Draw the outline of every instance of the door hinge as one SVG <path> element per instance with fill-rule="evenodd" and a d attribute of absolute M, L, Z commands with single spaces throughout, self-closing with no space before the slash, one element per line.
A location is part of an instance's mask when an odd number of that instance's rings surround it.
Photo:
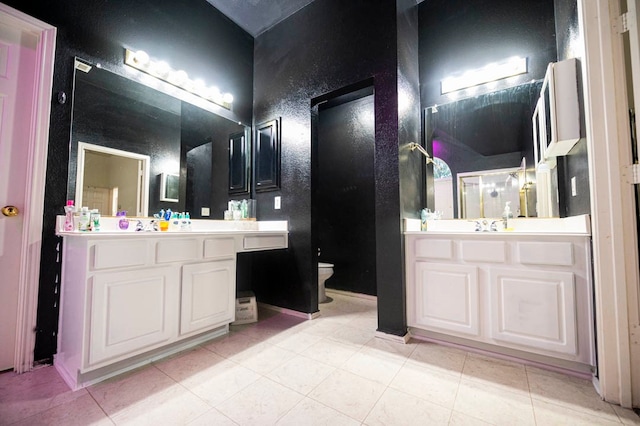
<path fill-rule="evenodd" d="M 632 9 L 620 15 L 617 19 L 616 25 L 619 35 L 630 31 L 631 27 L 635 25 L 636 21 L 636 15 L 635 17 L 636 11 Z"/>
<path fill-rule="evenodd" d="M 622 174 L 626 179 L 627 183 L 634 185 L 635 184 L 640 184 L 640 164 L 634 164 L 623 167 Z"/>

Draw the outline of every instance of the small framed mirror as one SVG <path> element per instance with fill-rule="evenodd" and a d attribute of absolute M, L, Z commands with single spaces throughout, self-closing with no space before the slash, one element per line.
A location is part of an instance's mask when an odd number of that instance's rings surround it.
<path fill-rule="evenodd" d="M 229 194 L 248 194 L 250 187 L 250 144 L 248 132 L 243 131 L 234 133 L 229 136 Z"/>
<path fill-rule="evenodd" d="M 160 176 L 160 201 L 173 202 L 179 202 L 179 175 L 166 173 L 162 173 Z"/>
<path fill-rule="evenodd" d="M 280 189 L 280 120 L 276 119 L 261 124 L 256 127 L 255 148 L 255 186 L 256 192 L 262 192 Z"/>

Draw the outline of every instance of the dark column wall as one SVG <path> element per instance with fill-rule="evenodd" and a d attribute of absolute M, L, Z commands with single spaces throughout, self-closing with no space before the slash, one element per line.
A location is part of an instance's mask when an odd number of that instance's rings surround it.
<path fill-rule="evenodd" d="M 285 257 L 267 253 L 254 255 L 254 265 L 261 273 L 259 277 L 254 275 L 254 290 L 264 302 L 305 312 L 313 312 L 317 309 L 314 280 L 317 255 L 311 233 L 311 104 L 313 99 L 352 84 L 373 78 L 375 95 L 375 162 L 377 271 L 379 306 L 379 327 L 384 331 L 403 334 L 404 315 L 401 301 L 398 309 L 384 309 L 386 303 L 398 303 L 390 298 L 380 297 L 380 288 L 395 289 L 396 294 L 402 295 L 402 274 L 398 154 L 398 134 L 396 5 L 394 1 L 338 0 L 317 0 L 255 39 L 254 108 L 254 122 L 258 123 L 282 116 L 282 186 L 280 191 L 256 194 L 260 219 L 289 220 L 290 234 L 290 247 Z M 273 198 L 276 194 L 282 196 L 282 210 L 273 210 Z M 344 220 L 358 220 L 358 212 L 349 212 L 344 214 Z"/>
<path fill-rule="evenodd" d="M 58 28 L 53 87 L 54 93 L 64 91 L 71 96 L 73 80 L 73 57 L 77 56 L 101 64 L 105 68 L 124 75 L 123 52 L 125 47 L 146 50 L 152 57 L 159 56 L 174 66 L 181 65 L 189 73 L 232 93 L 235 98 L 232 114 L 243 122 L 251 122 L 252 112 L 253 38 L 203 0 L 145 0 L 127 1 L 81 0 L 50 1 L 30 0 L 3 0 L 6 4 Z M 35 355 L 36 360 L 48 359 L 55 353 L 58 313 L 57 309 L 59 265 L 55 262 L 58 240 L 54 233 L 55 215 L 63 213 L 62 207 L 66 201 L 71 115 L 71 101 L 63 105 L 54 103 L 52 107 L 45 198 L 44 225 L 38 315 L 38 326 Z"/>
<path fill-rule="evenodd" d="M 560 215 L 564 217 L 590 213 L 590 191 L 589 174 L 585 134 L 584 109 L 581 110 L 581 118 L 582 138 L 565 157 L 558 157 L 559 185 L 559 191 L 561 195 Z M 557 40 L 558 60 L 562 60 L 575 57 L 581 60 L 582 48 L 581 34 L 578 19 L 577 0 L 554 0 Z M 582 106 L 584 106 L 584 101 L 582 87 L 581 69 L 578 69 L 578 88 Z M 571 177 L 576 177 L 576 196 L 571 195 Z"/>

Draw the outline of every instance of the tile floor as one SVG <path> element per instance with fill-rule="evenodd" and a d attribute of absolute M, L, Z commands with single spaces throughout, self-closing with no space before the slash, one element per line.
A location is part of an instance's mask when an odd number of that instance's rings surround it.
<path fill-rule="evenodd" d="M 461 350 L 418 341 L 403 345 L 375 338 L 376 306 L 374 301 L 330 293 L 333 302 L 321 305 L 321 318 L 312 321 L 261 310 L 259 323 L 233 327 L 230 334 L 170 358 L 76 392 L 70 392 L 53 367 L 46 367 L 21 375 L 0 373 L 0 425 L 222 425 L 472 425 L 640 425 L 640 418 L 631 411 L 601 401 L 589 381 L 566 376 L 516 363 L 489 358 Z"/>

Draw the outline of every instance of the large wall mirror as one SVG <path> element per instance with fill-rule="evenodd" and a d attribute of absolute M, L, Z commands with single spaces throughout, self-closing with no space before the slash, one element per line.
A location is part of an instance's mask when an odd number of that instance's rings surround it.
<path fill-rule="evenodd" d="M 68 199 L 80 199 L 83 206 L 100 209 L 103 214 L 111 215 L 117 210 L 124 210 L 130 215 L 149 215 L 163 208 L 175 211 L 189 211 L 193 218 L 208 217 L 221 220 L 229 199 L 230 177 L 230 162 L 234 171 L 231 175 L 251 176 L 249 170 L 237 171 L 238 167 L 250 167 L 246 157 L 251 139 L 250 128 L 140 83 L 95 66 L 86 61 L 76 59 L 73 99 L 73 112 L 69 160 Z M 134 173 L 125 172 L 125 164 L 118 157 L 149 158 L 147 169 Z M 244 157 L 239 162 L 230 157 L 230 139 L 236 139 L 244 134 L 243 143 L 247 144 L 243 152 Z M 98 167 L 86 163 L 87 151 L 78 147 L 93 147 L 90 158 L 111 156 Z M 94 193 L 103 194 L 100 206 L 93 199 Z M 171 179 L 171 195 L 167 195 L 167 176 Z M 131 180 L 123 180 L 124 175 L 131 175 Z M 248 182 L 243 182 L 244 188 L 248 188 Z"/>
<path fill-rule="evenodd" d="M 433 209 L 444 212 L 453 205 L 452 218 L 493 217 L 504 208 L 504 201 L 510 201 L 514 216 L 536 217 L 536 184 L 532 118 L 543 81 L 533 81 L 529 83 L 425 109 L 425 128 L 426 146 L 436 159 L 445 163 L 452 171 L 445 190 L 435 190 Z M 440 183 L 436 181 L 434 187 L 438 188 Z"/>

